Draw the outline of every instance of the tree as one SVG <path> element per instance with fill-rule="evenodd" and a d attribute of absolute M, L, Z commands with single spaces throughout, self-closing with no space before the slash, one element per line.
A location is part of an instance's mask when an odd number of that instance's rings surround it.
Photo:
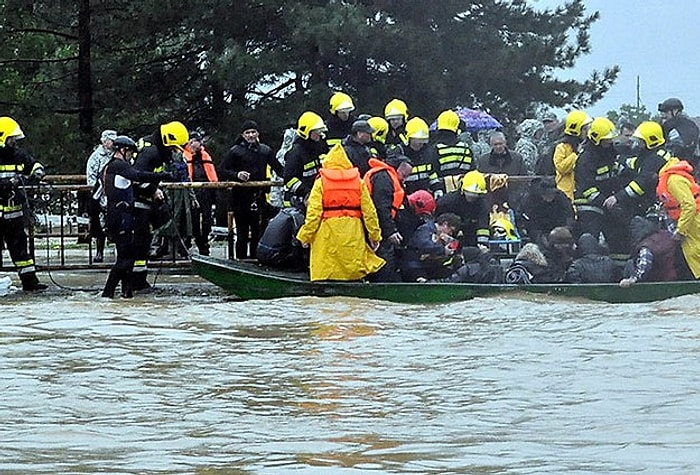
<path fill-rule="evenodd" d="M 621 104 L 619 111 L 611 110 L 606 113 L 606 115 L 609 119 L 619 127 L 621 123 L 626 122 L 630 123 L 635 127 L 639 125 L 642 122 L 652 120 L 651 114 L 643 104 L 639 106 L 628 104 Z"/>
<path fill-rule="evenodd" d="M 34 1 L 0 0 L 4 10 L 14 13 L 0 19 L 0 37 L 7 46 L 0 53 L 4 73 L 0 88 L 3 109 L 22 123 L 38 158 L 51 165 L 54 173 L 79 171 L 101 128 L 113 128 L 136 137 L 150 133 L 160 123 L 178 118 L 191 127 L 202 127 L 215 139 L 209 144 L 215 155 L 231 145 L 243 120 L 252 116 L 259 122 L 269 142 L 307 108 L 325 114 L 332 91 L 341 89 L 354 97 L 360 111 L 378 115 L 393 96 L 406 100 L 412 114 L 431 120 L 443 109 L 460 105 L 484 108 L 505 123 L 518 121 L 541 105 L 586 107 L 601 98 L 615 81 L 617 66 L 594 73 L 584 81 L 557 79 L 556 71 L 572 67 L 579 56 L 590 52 L 589 29 L 599 15 L 586 13 L 582 0 L 572 0 L 552 10 L 536 11 L 524 0 L 496 0 L 488 2 L 445 0 L 437 3 L 419 0 L 242 0 L 232 3 L 221 0 L 137 2 L 125 0 Z"/>

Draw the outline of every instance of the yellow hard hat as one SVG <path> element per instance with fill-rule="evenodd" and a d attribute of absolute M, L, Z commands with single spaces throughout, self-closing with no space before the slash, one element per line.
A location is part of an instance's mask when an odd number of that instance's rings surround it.
<path fill-rule="evenodd" d="M 483 194 L 487 193 L 487 189 L 486 182 L 484 174 L 476 170 L 474 170 L 465 174 L 465 175 L 462 181 L 462 191 L 467 192 L 478 194 Z"/>
<path fill-rule="evenodd" d="M 306 111 L 299 117 L 298 121 L 297 134 L 303 139 L 308 139 L 310 132 L 314 130 L 325 131 L 327 130 L 326 126 L 322 118 L 314 112 L 310 111 Z"/>
<path fill-rule="evenodd" d="M 605 117 L 596 117 L 591 123 L 587 136 L 594 144 L 599 145 L 602 140 L 615 138 L 617 135 L 614 123 Z"/>
<path fill-rule="evenodd" d="M 419 117 L 414 117 L 406 123 L 406 134 L 407 138 L 412 139 L 429 140 L 429 126 L 424 120 Z"/>
<path fill-rule="evenodd" d="M 388 132 L 389 126 L 387 122 L 384 118 L 375 116 L 368 119 L 369 125 L 374 129 L 374 133 L 372 135 L 373 140 L 381 143 L 385 143 L 386 137 Z"/>
<path fill-rule="evenodd" d="M 351 97 L 343 92 L 336 92 L 331 96 L 330 101 L 330 112 L 333 114 L 340 110 L 344 110 L 351 111 L 355 109 L 355 107 Z"/>
<path fill-rule="evenodd" d="M 403 100 L 397 99 L 393 99 L 386 104 L 384 112 L 384 116 L 387 120 L 391 118 L 401 117 L 405 120 L 408 120 L 408 110 L 407 106 Z"/>
<path fill-rule="evenodd" d="M 509 240 L 517 240 L 518 238 L 515 231 L 515 227 L 511 221 L 505 218 L 498 218 L 491 223 L 490 227 L 492 238 L 498 239 Z"/>
<path fill-rule="evenodd" d="M 572 110 L 566 117 L 565 121 L 564 134 L 576 137 L 581 137 L 583 127 L 591 123 L 592 121 L 591 117 L 584 111 L 580 110 Z"/>
<path fill-rule="evenodd" d="M 640 139 L 644 142 L 647 149 L 651 149 L 664 144 L 665 140 L 662 127 L 657 122 L 649 121 L 643 122 L 637 127 L 632 136 Z"/>
<path fill-rule="evenodd" d="M 189 138 L 189 134 L 187 129 L 180 121 L 174 121 L 161 125 L 160 130 L 163 145 L 167 147 L 174 147 L 182 151 Z"/>
<path fill-rule="evenodd" d="M 0 118 L 0 146 L 4 146 L 7 138 L 11 137 L 15 137 L 15 139 L 21 139 L 25 137 L 23 132 L 21 128 L 17 122 L 9 116 L 4 116 Z"/>
<path fill-rule="evenodd" d="M 448 130 L 453 132 L 457 132 L 459 128 L 460 119 L 456 112 L 452 110 L 444 110 L 437 118 L 437 130 Z"/>

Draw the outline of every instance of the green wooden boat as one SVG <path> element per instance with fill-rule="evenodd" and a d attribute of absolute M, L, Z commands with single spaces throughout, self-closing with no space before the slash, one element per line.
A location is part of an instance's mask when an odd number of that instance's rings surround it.
<path fill-rule="evenodd" d="M 269 269 L 256 263 L 193 255 L 192 268 L 195 273 L 241 299 L 269 299 L 302 296 L 342 296 L 373 299 L 402 303 L 446 303 L 493 295 L 501 295 L 511 292 L 520 292 L 582 298 L 613 303 L 636 303 L 657 301 L 684 295 L 700 293 L 700 281 L 640 283 L 624 289 L 615 284 L 543 284 L 521 285 L 498 284 L 408 283 L 330 282 L 310 282 L 306 274 Z"/>

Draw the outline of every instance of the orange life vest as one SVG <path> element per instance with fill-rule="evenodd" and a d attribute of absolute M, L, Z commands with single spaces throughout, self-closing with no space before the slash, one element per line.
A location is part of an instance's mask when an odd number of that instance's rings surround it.
<path fill-rule="evenodd" d="M 361 182 L 358 168 L 347 169 L 349 170 L 327 169 L 322 168 L 320 171 L 320 178 L 322 182 L 323 193 L 322 202 L 323 211 L 322 218 L 327 218 L 347 216 L 359 218 L 362 216 L 361 207 Z"/>
<path fill-rule="evenodd" d="M 371 195 L 372 194 L 373 188 L 371 177 L 376 173 L 383 170 L 386 170 L 391 180 L 393 188 L 393 194 L 391 214 L 392 218 L 395 218 L 398 211 L 401 207 L 403 203 L 405 195 L 405 190 L 399 179 L 398 175 L 395 169 L 386 163 L 380 160 L 371 157 L 368 163 L 371 168 L 364 176 L 364 181 Z"/>
<path fill-rule="evenodd" d="M 660 172 L 656 193 L 658 198 L 666 210 L 669 217 L 674 220 L 679 220 L 681 211 L 679 202 L 672 196 L 668 189 L 668 180 L 670 175 L 677 175 L 689 180 L 691 187 L 691 191 L 695 199 L 696 207 L 696 211 L 700 213 L 700 188 L 693 175 L 693 167 L 686 161 L 681 161 Z"/>
<path fill-rule="evenodd" d="M 201 152 L 203 168 L 207 177 L 209 182 L 218 182 L 218 176 L 212 159 L 209 153 L 202 147 Z M 194 173 L 193 154 L 189 147 L 185 147 L 183 153 L 188 169 L 190 180 L 194 180 Z"/>

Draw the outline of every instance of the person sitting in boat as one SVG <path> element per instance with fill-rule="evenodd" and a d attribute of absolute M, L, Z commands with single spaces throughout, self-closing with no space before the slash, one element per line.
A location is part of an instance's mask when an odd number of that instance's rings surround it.
<path fill-rule="evenodd" d="M 419 227 L 433 218 L 436 207 L 436 203 L 434 198 L 431 193 L 425 190 L 419 190 L 407 196 L 408 206 L 404 206 L 397 212 L 396 223 L 399 233 L 403 236 L 405 241 L 408 242 Z"/>
<path fill-rule="evenodd" d="M 535 283 L 554 283 L 561 282 L 567 269 L 573 261 L 575 245 L 571 231 L 565 227 L 555 227 L 539 246 L 533 243 L 527 243 L 516 256 L 514 261 L 506 272 L 505 279 L 506 283 L 524 284 Z"/>
<path fill-rule="evenodd" d="M 551 282 L 559 282 L 563 280 L 566 271 L 574 260 L 576 247 L 573 236 L 569 228 L 565 227 L 555 227 L 543 241 L 541 248 L 547 260 L 548 264 L 550 277 L 549 278 Z"/>
<path fill-rule="evenodd" d="M 455 256 L 459 248 L 459 242 L 455 236 L 461 227 L 461 219 L 453 213 L 445 213 L 432 220 L 430 220 L 418 228 L 408 243 L 401 259 L 401 274 L 404 281 L 413 282 L 419 277 L 430 279 L 436 279 L 448 276 L 455 267 Z"/>
<path fill-rule="evenodd" d="M 564 192 L 558 189 L 553 177 L 539 177 L 532 180 L 528 190 L 517 210 L 517 222 L 524 232 L 525 236 L 530 242 L 540 242 L 543 237 L 548 235 L 551 230 L 559 226 L 571 226 L 574 221 L 574 212 L 572 204 Z"/>
<path fill-rule="evenodd" d="M 657 188 L 657 195 L 667 213 L 668 217 L 675 222 L 675 238 L 680 240 L 680 245 L 685 265 L 679 266 L 679 279 L 683 280 L 700 279 L 700 188 L 693 174 L 693 166 L 688 162 L 674 157 L 661 168 Z"/>
<path fill-rule="evenodd" d="M 671 232 L 664 228 L 660 229 L 658 224 L 639 216 L 634 216 L 630 223 L 630 232 L 633 244 L 631 257 L 626 270 L 626 277 L 619 282 L 620 287 L 628 287 L 638 282 L 650 282 L 673 281 L 678 280 L 678 274 L 677 269 L 679 256 L 678 243 Z"/>
<path fill-rule="evenodd" d="M 386 261 L 386 265 L 371 279 L 380 282 L 396 282 L 401 281 L 397 249 L 405 243 L 405 237 L 399 230 L 397 219 L 400 209 L 405 207 L 405 192 L 403 186 L 406 177 L 410 175 L 412 168 L 410 160 L 404 155 L 397 153 L 390 153 L 385 162 L 372 158 L 368 161 L 371 167 L 364 177 L 364 182 L 369 192 L 377 213 L 379 224 L 383 238 L 377 250 L 377 255 Z"/>
<path fill-rule="evenodd" d="M 487 194 L 486 179 L 481 172 L 475 170 L 466 173 L 462 181 L 461 190 L 447 193 L 438 200 L 436 212 L 438 215 L 449 212 L 458 215 L 462 222 L 462 236 L 460 240 L 463 247 L 480 245 L 487 248 L 490 234 L 489 227 L 489 205 L 486 198 Z"/>
<path fill-rule="evenodd" d="M 607 249 L 599 243 L 597 239 L 589 233 L 584 233 L 579 238 L 577 244 L 577 250 L 579 257 L 573 261 L 566 271 L 562 282 L 571 283 L 609 283 L 616 282 L 620 279 L 621 269 L 609 255 Z"/>
<path fill-rule="evenodd" d="M 518 253 L 513 261 L 506 270 L 504 276 L 504 282 L 508 284 L 519 284 L 548 283 L 552 282 L 547 259 L 537 244 L 533 243 L 526 243 Z"/>
<path fill-rule="evenodd" d="M 327 280 L 346 281 L 359 280 L 380 270 L 386 262 L 374 253 L 382 237 L 376 210 L 366 184 L 360 179 L 359 170 L 352 166 L 340 144 L 334 146 L 323 161 L 323 165 L 310 193 L 305 223 L 297 234 L 297 239 L 305 246 L 310 246 L 310 281 L 323 281 Z"/>
<path fill-rule="evenodd" d="M 302 246 L 296 236 L 305 220 L 305 206 L 296 204 L 288 208 L 282 208 L 270 221 L 258 243 L 256 257 L 261 264 L 275 268 L 299 270 L 307 268 L 309 260 L 308 252 Z M 297 203 L 293 198 L 292 202 Z"/>
<path fill-rule="evenodd" d="M 461 254 L 463 263 L 457 270 L 447 277 L 430 281 L 424 278 L 417 278 L 418 282 L 455 283 L 470 283 L 489 284 L 502 283 L 504 279 L 504 271 L 498 260 L 488 251 L 478 247 L 468 247 L 463 249 Z"/>

